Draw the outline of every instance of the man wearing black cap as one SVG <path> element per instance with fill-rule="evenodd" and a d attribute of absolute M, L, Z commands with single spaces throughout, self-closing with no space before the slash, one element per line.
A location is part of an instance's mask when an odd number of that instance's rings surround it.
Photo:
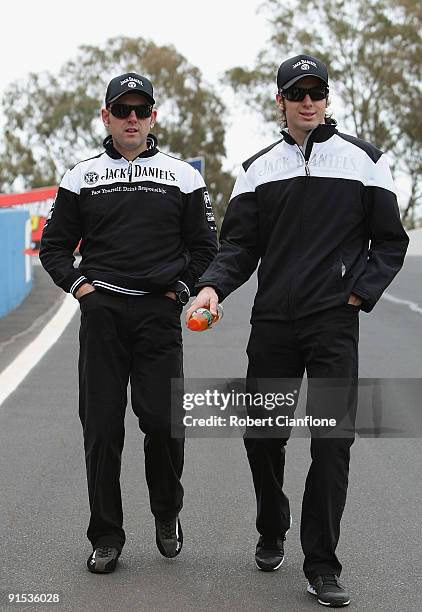
<path fill-rule="evenodd" d="M 196 286 L 201 289 L 186 315 L 188 319 L 194 309 L 208 306 L 214 314 L 217 304 L 248 279 L 259 264 L 258 286 L 251 317 L 252 328 L 248 346 L 248 385 L 266 384 L 264 379 L 302 379 L 305 369 L 309 380 L 307 408 L 334 417 L 341 426 L 325 432 L 311 428 L 311 464 L 306 481 L 301 518 L 301 542 L 305 557 L 303 569 L 309 582 L 308 591 L 324 606 L 345 606 L 351 599 L 338 580 L 342 567 L 335 553 L 347 491 L 350 450 L 354 437 L 358 367 L 359 311 L 370 312 L 402 265 L 409 240 L 402 226 L 393 183 L 387 160 L 381 151 L 365 141 L 338 132 L 335 121 L 326 114 L 328 97 L 328 74 L 326 66 L 314 56 L 300 55 L 284 61 L 278 69 L 276 102 L 282 116 L 282 138 L 243 163 L 222 225 L 219 253 Z M 253 477 L 258 509 L 256 525 L 260 534 L 255 557 L 258 568 L 267 572 L 280 568 L 284 558 L 284 541 L 291 521 L 289 502 L 283 490 L 285 451 L 290 429 L 285 427 L 278 437 L 261 437 L 246 435 L 244 441 Z M 341 383 L 321 401 L 316 401 L 323 379 L 336 379 Z"/>
<path fill-rule="evenodd" d="M 152 83 L 145 77 L 132 72 L 111 79 L 107 89 L 101 121 L 110 133 L 104 142 L 105 152 L 80 162 L 66 173 L 60 185 L 55 203 L 44 229 L 40 252 L 41 262 L 56 284 L 80 301 L 81 317 L 79 369 L 79 412 L 83 430 L 91 517 L 87 534 L 94 549 L 87 562 L 92 573 L 108 573 L 114 570 L 125 541 L 120 486 L 120 468 L 124 437 L 124 420 L 129 379 L 131 384 L 132 406 L 144 434 L 145 468 L 152 512 L 155 518 L 157 547 L 165 557 L 174 557 L 181 552 L 183 537 L 179 518 L 183 497 L 181 480 L 184 452 L 183 439 L 171 437 L 170 417 L 171 379 L 183 377 L 180 315 L 199 277 L 216 253 L 216 228 L 206 187 L 200 173 L 187 163 L 159 151 L 156 138 L 150 132 L 157 117 Z M 78 243 L 82 260 L 76 269 L 73 254 Z"/>

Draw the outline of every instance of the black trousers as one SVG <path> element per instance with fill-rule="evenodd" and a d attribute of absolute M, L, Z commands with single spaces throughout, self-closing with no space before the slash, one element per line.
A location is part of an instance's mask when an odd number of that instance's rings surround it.
<path fill-rule="evenodd" d="M 169 520 L 175 517 L 182 507 L 183 489 L 180 480 L 183 468 L 184 440 L 171 438 L 171 378 L 183 377 L 182 342 L 180 321 L 181 307 L 173 300 L 163 295 L 148 295 L 139 297 L 112 295 L 94 291 L 81 298 L 80 354 L 79 359 L 79 412 L 83 430 L 89 498 L 91 515 L 87 535 L 94 548 L 105 544 L 115 546 L 121 550 L 125 542 L 120 484 L 121 457 L 124 441 L 124 422 L 127 399 L 127 387 L 130 380 L 132 407 L 139 420 L 139 425 L 144 434 L 145 469 L 152 513 L 159 520 Z"/>
<path fill-rule="evenodd" d="M 320 574 L 333 573 L 340 576 L 342 567 L 335 553 L 340 533 L 340 524 L 346 500 L 349 467 L 350 449 L 354 439 L 354 425 L 357 397 L 359 314 L 358 308 L 350 305 L 342 306 L 314 314 L 295 321 L 283 322 L 257 322 L 253 324 L 247 350 L 249 361 L 247 379 L 259 388 L 259 379 L 302 378 L 306 369 L 309 382 L 307 412 L 317 416 L 333 416 L 333 401 L 330 406 L 318 406 L 318 401 L 327 396 L 319 392 L 320 379 L 341 379 L 340 389 L 334 395 L 335 399 L 334 412 L 339 422 L 345 419 L 352 424 L 352 433 L 349 428 L 346 436 L 321 437 L 319 432 L 311 432 L 311 464 L 306 480 L 302 506 L 301 527 L 301 543 L 305 557 L 303 567 L 306 577 L 311 579 Z M 284 535 L 290 526 L 290 512 L 289 501 L 283 489 L 286 444 L 290 433 L 288 429 L 284 438 L 261 438 L 245 437 L 244 441 L 253 478 L 257 502 L 257 530 L 264 535 Z M 313 378 L 319 379 L 312 388 Z"/>

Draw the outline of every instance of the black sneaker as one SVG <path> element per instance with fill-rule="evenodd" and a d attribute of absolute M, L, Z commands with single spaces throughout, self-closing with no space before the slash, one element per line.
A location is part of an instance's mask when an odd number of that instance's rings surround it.
<path fill-rule="evenodd" d="M 179 518 L 177 517 L 169 521 L 160 521 L 155 518 L 156 534 L 156 543 L 159 550 L 162 555 L 169 558 L 172 558 L 176 556 L 181 552 L 183 543 L 183 534 Z"/>
<path fill-rule="evenodd" d="M 340 584 L 336 575 L 332 574 L 319 576 L 309 582 L 307 589 L 309 593 L 317 597 L 318 602 L 323 605 L 331 607 L 339 607 L 346 606 L 350 603 L 350 599 L 349 595 L 342 585 Z"/>
<path fill-rule="evenodd" d="M 283 536 L 276 537 L 272 536 L 268 537 L 261 535 L 256 546 L 255 561 L 258 568 L 263 571 L 275 571 L 281 566 L 284 560 L 284 542 L 286 539 L 286 535 L 290 529 L 292 524 L 292 515 L 290 515 L 290 527 Z"/>
<path fill-rule="evenodd" d="M 110 573 L 115 570 L 118 558 L 120 554 L 117 548 L 109 546 L 98 546 L 93 552 L 87 560 L 87 566 L 90 572 L 95 573 Z"/>
<path fill-rule="evenodd" d="M 261 535 L 256 546 L 255 561 L 257 566 L 260 570 L 269 572 L 277 570 L 282 564 L 284 560 L 284 546 L 285 536 L 275 537 L 268 537 Z"/>

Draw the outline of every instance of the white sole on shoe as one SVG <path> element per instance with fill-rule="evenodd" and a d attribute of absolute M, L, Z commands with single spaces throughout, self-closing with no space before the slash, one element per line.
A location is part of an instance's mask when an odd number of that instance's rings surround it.
<path fill-rule="evenodd" d="M 326 602 L 324 602 L 319 599 L 317 599 L 318 603 L 325 606 L 332 607 L 342 607 L 346 606 L 350 604 L 350 600 L 347 601 L 342 604 L 338 604 L 334 606 L 331 606 L 331 604 Z M 312 595 L 317 596 L 317 592 L 311 584 L 308 584 L 307 588 L 307 592 L 311 594 Z"/>
<path fill-rule="evenodd" d="M 260 571 L 268 572 L 275 571 L 280 568 L 284 561 L 285 557 L 283 557 L 282 561 L 276 566 L 273 568 L 269 569 L 265 569 L 261 568 L 255 560 L 255 563 L 257 567 Z"/>
<path fill-rule="evenodd" d="M 258 569 L 265 572 L 266 571 L 268 572 L 275 571 L 280 568 L 284 561 L 285 557 L 284 555 L 283 558 L 281 562 L 275 567 L 270 569 L 264 569 L 260 567 L 256 561 L 255 562 L 256 565 Z M 292 523 L 292 516 L 290 513 L 290 526 L 288 530 L 286 531 L 285 535 L 287 534 L 291 527 Z"/>

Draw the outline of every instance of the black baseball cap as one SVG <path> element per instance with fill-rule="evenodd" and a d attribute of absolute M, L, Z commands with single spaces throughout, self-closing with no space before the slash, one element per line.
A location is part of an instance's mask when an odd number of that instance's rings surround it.
<path fill-rule="evenodd" d="M 283 62 L 278 69 L 277 78 L 277 86 L 279 91 L 286 89 L 305 76 L 314 76 L 320 78 L 328 87 L 328 71 L 326 65 L 321 61 L 313 56 L 305 55 L 298 55 Z"/>
<path fill-rule="evenodd" d="M 126 73 L 112 79 L 108 85 L 105 97 L 105 103 L 106 107 L 111 103 L 115 101 L 124 94 L 137 92 L 143 94 L 152 104 L 156 104 L 153 95 L 153 87 L 151 81 L 144 76 L 134 73 Z"/>

